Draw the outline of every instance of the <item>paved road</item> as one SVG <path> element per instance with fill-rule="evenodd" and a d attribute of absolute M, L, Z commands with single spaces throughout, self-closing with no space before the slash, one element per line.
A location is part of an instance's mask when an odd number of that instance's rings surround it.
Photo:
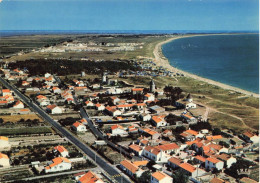
<path fill-rule="evenodd" d="M 96 160 L 96 163 L 111 176 L 115 178 L 117 182 L 123 183 L 125 182 L 130 183 L 131 181 L 123 176 L 119 176 L 120 174 L 119 170 L 115 169 L 111 164 L 106 161 L 94 151 L 89 147 L 83 143 L 69 132 L 64 129 L 59 123 L 54 121 L 46 112 L 37 105 L 30 99 L 25 96 L 18 90 L 17 90 L 15 86 L 13 86 L 7 82 L 1 77 L 0 78 L 0 82 L 7 88 L 14 91 L 15 94 L 26 104 L 45 119 L 48 122 L 56 129 L 75 145 L 79 148 L 93 160 L 97 159 Z"/>
<path fill-rule="evenodd" d="M 100 140 L 104 140 L 109 146 L 113 147 L 113 148 L 118 150 L 118 152 L 120 152 L 125 155 L 129 158 L 131 157 L 130 153 L 124 150 L 124 149 L 108 140 L 104 137 L 102 133 L 98 130 L 90 119 L 88 115 L 83 107 L 80 108 L 80 113 L 83 119 L 84 117 L 87 120 L 89 128 L 91 129 L 92 133 L 94 133 Z M 77 98 L 74 96 L 73 95 L 75 103 L 78 105 L 79 105 Z"/>

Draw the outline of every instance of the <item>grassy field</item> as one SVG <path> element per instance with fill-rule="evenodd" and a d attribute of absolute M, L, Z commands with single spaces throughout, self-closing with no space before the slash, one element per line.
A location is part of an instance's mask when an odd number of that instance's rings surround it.
<path fill-rule="evenodd" d="M 113 36 L 109 35 L 105 36 L 85 35 L 49 35 L 41 36 L 24 36 L 10 37 L 1 39 L 0 48 L 2 51 L 2 55 L 0 53 L 0 56 L 11 55 L 11 54 L 16 53 L 22 50 L 32 50 L 33 48 L 37 48 L 42 47 L 48 44 L 51 45 L 60 43 L 70 39 L 72 39 L 82 43 L 86 43 L 91 42 L 99 44 L 102 43 L 144 43 L 143 48 L 132 51 L 125 51 L 109 52 L 105 51 L 101 52 L 77 52 L 55 53 L 49 53 L 29 52 L 25 54 L 21 55 L 11 56 L 13 57 L 3 60 L 7 61 L 22 60 L 45 58 L 70 58 L 77 59 L 84 58 L 100 60 L 128 59 L 133 59 L 139 56 L 148 57 L 153 57 L 152 52 L 156 44 L 167 39 L 167 37 L 149 36 L 137 36 L 129 35 L 124 37 L 116 35 Z M 108 48 L 100 45 L 96 47 L 104 48 Z"/>
<path fill-rule="evenodd" d="M 52 133 L 52 129 L 49 127 L 30 127 L 32 128 L 26 127 L 28 128 L 13 128 L 15 129 L 9 128 L 11 129 L 7 128 L 1 128 L 0 130 L 0 134 L 4 136 L 7 135 L 5 136 L 12 135 L 18 135 L 35 134 L 39 134 Z"/>
<path fill-rule="evenodd" d="M 21 120 L 22 119 L 26 120 L 25 121 L 29 119 L 32 120 L 37 119 L 41 122 L 44 121 L 35 114 L 26 114 L 24 115 L 8 115 L 0 116 L 0 119 L 1 117 L 4 121 L 5 122 L 9 122 L 7 121 L 12 122 L 17 122 Z"/>

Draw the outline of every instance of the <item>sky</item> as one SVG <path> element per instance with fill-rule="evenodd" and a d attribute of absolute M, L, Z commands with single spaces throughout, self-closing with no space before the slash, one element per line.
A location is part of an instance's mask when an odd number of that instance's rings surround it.
<path fill-rule="evenodd" d="M 259 4 L 258 0 L 4 0 L 0 1 L 0 30 L 204 30 L 249 31 L 259 31 Z"/>

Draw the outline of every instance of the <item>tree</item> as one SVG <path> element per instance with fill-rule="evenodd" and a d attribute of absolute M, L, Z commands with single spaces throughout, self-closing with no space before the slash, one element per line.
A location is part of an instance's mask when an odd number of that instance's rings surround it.
<path fill-rule="evenodd" d="M 221 130 L 218 128 L 214 128 L 212 132 L 213 135 L 221 135 Z"/>
<path fill-rule="evenodd" d="M 178 99 L 180 99 L 182 95 L 181 96 L 182 90 L 182 89 L 178 87 L 173 88 L 172 86 L 166 86 L 164 89 L 164 93 L 165 93 L 167 98 L 169 99 L 167 100 L 171 100 L 171 104 L 175 103 Z"/>
<path fill-rule="evenodd" d="M 145 171 L 138 179 L 137 177 L 137 181 L 141 183 L 149 183 L 151 178 L 151 174 L 150 171 Z"/>
<path fill-rule="evenodd" d="M 176 170 L 173 174 L 172 179 L 173 177 L 173 182 L 176 183 L 187 183 L 189 178 L 184 171 L 179 169 L 180 170 Z"/>

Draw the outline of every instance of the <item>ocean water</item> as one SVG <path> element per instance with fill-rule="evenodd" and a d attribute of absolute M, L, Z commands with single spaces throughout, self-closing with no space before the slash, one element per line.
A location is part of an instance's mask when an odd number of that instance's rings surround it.
<path fill-rule="evenodd" d="M 182 70 L 207 78 L 252 92 L 259 93 L 259 34 L 242 34 L 238 35 L 221 35 L 199 36 L 178 39 L 163 45 L 162 48 L 162 52 L 169 61 L 171 65 Z"/>
<path fill-rule="evenodd" d="M 220 30 L 216 31 L 212 30 L 0 30 L 0 37 L 18 36 L 25 35 L 37 35 L 56 34 L 178 34 L 197 33 L 235 33 L 240 32 L 242 31 L 230 31 Z M 252 33 L 252 32 L 256 33 L 259 31 L 246 31 L 246 30 L 241 32 L 249 33 L 248 32 Z"/>

